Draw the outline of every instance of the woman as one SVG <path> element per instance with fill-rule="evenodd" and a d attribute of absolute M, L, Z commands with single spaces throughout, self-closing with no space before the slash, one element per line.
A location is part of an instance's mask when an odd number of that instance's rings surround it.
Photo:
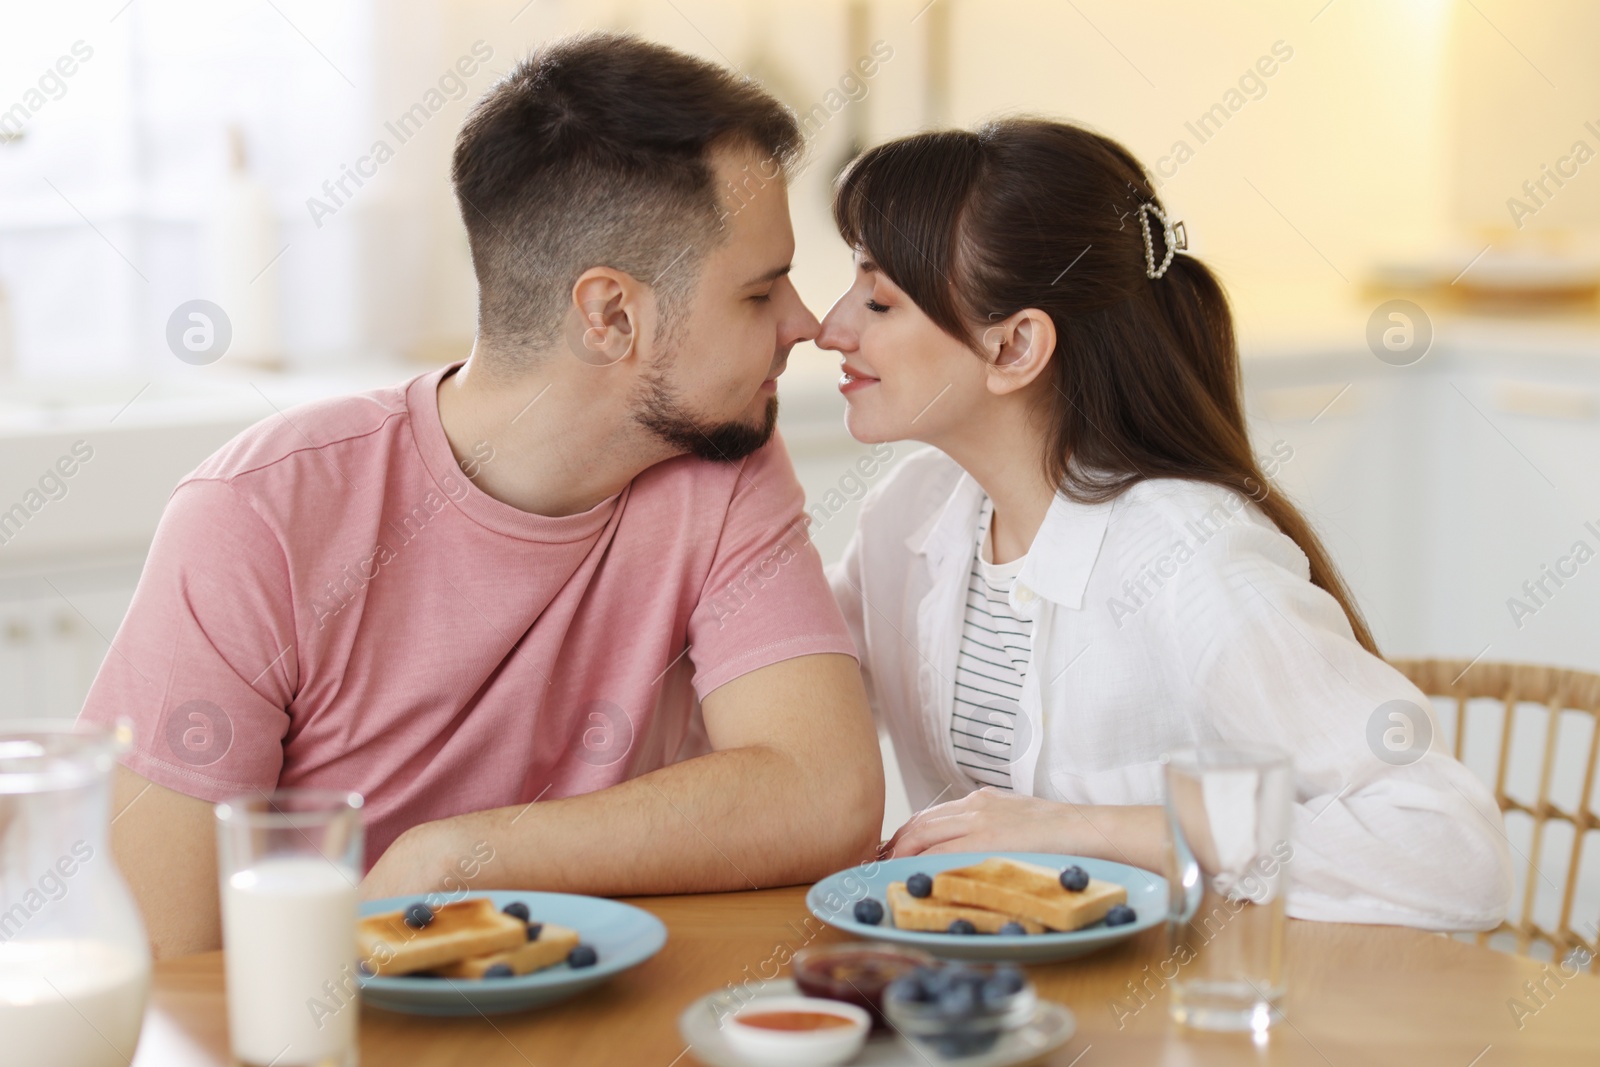
<path fill-rule="evenodd" d="M 915 814 L 887 845 L 893 855 L 976 850 L 1028 850 L 1094 856 L 1160 869 L 1162 753 L 1206 741 L 1267 744 L 1289 752 L 1297 772 L 1289 913 L 1300 918 L 1402 924 L 1433 929 L 1489 929 L 1501 919 L 1512 891 L 1507 845 L 1495 800 L 1463 766 L 1439 751 L 1373 748 L 1396 708 L 1432 727 L 1428 699 L 1378 656 L 1371 634 L 1309 524 L 1264 476 L 1245 431 L 1229 305 L 1214 275 L 1183 250 L 1183 228 L 1166 221 L 1142 167 L 1122 146 L 1079 127 L 1015 118 L 967 131 L 920 133 L 866 151 L 840 179 L 833 210 L 839 231 L 856 253 L 855 283 L 826 316 L 817 344 L 841 355 L 848 430 L 863 443 L 911 439 L 935 446 L 908 457 L 864 502 L 858 532 L 831 578 L 856 640 L 876 713 L 893 738 Z"/>

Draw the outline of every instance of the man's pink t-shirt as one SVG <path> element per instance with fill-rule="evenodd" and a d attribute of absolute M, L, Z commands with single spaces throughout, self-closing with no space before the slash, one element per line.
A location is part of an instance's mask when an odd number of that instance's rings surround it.
<path fill-rule="evenodd" d="M 123 762 L 155 783 L 208 801 L 280 786 L 345 788 L 365 795 L 368 866 L 411 825 L 467 812 L 589 793 L 709 749 L 696 700 L 743 674 L 794 656 L 855 651 L 804 528 L 803 495 L 780 439 L 736 464 L 681 457 L 648 468 L 618 494 L 584 513 L 552 518 L 523 512 L 483 493 L 464 474 L 477 464 L 515 462 L 484 444 L 458 466 L 437 413 L 437 389 L 449 366 L 393 388 L 298 407 L 246 430 L 179 484 L 166 508 L 129 611 L 90 691 L 83 720 L 132 719 L 136 743 Z"/>

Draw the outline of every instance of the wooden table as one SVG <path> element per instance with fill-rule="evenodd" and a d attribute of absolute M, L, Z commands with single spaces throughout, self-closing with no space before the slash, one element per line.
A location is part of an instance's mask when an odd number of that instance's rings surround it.
<path fill-rule="evenodd" d="M 1249 1035 L 1190 1034 L 1171 1025 L 1158 977 L 1149 977 L 1145 1007 L 1130 995 L 1128 983 L 1143 983 L 1166 953 L 1160 928 L 1080 961 L 1028 968 L 1042 995 L 1071 1006 L 1079 1022 L 1075 1038 L 1045 1062 L 1062 1067 L 1156 1064 L 1305 1064 L 1317 1067 L 1487 1067 L 1600 1063 L 1600 979 L 1586 974 L 1562 980 L 1543 964 L 1407 929 L 1289 921 L 1287 1015 L 1258 1046 Z M 362 1007 L 361 1056 L 363 1067 L 582 1067 L 690 1067 L 697 1062 L 677 1032 L 677 1017 L 693 1000 L 715 988 L 776 973 L 785 950 L 845 938 L 808 915 L 800 887 L 732 894 L 642 898 L 630 901 L 662 918 L 670 931 L 667 946 L 652 960 L 585 995 L 543 1011 L 485 1018 L 427 1019 Z M 221 953 L 160 961 L 135 1067 L 218 1067 L 228 1062 Z M 1517 1021 L 1508 1005 L 1515 998 L 1536 1012 Z M 1531 998 L 1523 983 L 1543 979 L 1547 991 Z"/>

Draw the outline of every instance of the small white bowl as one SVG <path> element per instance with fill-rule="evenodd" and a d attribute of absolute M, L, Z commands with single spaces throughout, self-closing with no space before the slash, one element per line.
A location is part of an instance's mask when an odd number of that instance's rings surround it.
<path fill-rule="evenodd" d="M 830 1067 L 848 1062 L 860 1051 L 870 1032 L 871 1017 L 866 1011 L 852 1004 L 820 998 L 790 995 L 757 997 L 724 1020 L 721 1030 L 731 1050 L 760 1067 Z M 816 1030 L 779 1030 L 750 1025 L 740 1020 L 758 1015 L 784 1012 L 818 1013 L 832 1015 L 847 1021 L 849 1025 Z"/>

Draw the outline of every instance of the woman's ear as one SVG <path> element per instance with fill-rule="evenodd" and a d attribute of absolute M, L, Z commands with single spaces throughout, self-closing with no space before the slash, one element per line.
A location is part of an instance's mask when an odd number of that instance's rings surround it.
<path fill-rule="evenodd" d="M 632 304 L 635 284 L 630 275 L 604 267 L 595 267 L 584 272 L 575 282 L 572 292 L 573 303 L 568 312 L 566 333 L 569 350 L 582 361 L 594 366 L 608 366 L 619 362 L 632 353 L 637 336 Z"/>
<path fill-rule="evenodd" d="M 1053 322 L 1045 312 L 1030 308 L 1019 311 L 1002 322 L 986 327 L 982 336 L 983 345 L 989 364 L 985 385 L 992 394 L 999 396 L 1015 392 L 1029 385 L 1045 370 L 1054 354 L 1056 343 L 1056 334 Z"/>

